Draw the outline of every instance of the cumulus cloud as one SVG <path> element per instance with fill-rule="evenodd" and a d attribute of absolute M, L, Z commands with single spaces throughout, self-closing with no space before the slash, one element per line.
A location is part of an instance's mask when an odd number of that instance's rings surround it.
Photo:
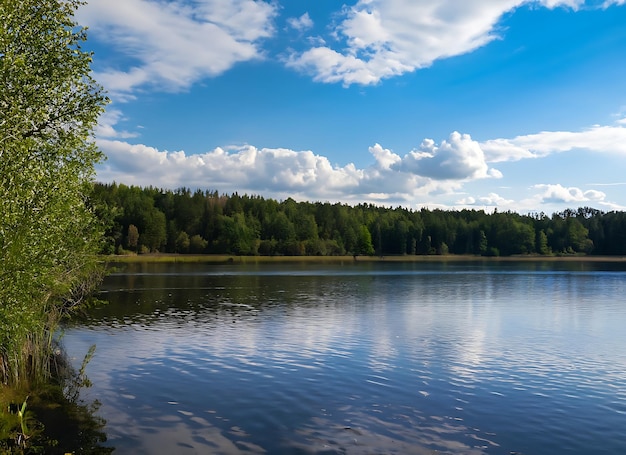
<path fill-rule="evenodd" d="M 431 139 L 425 139 L 418 150 L 410 152 L 403 159 L 393 164 L 394 168 L 439 180 L 452 180 L 475 179 L 491 177 L 502 178 L 501 173 L 494 169 L 489 169 L 482 149 L 479 143 L 471 139 L 470 135 L 453 132 L 447 140 L 442 141 L 439 146 Z"/>
<path fill-rule="evenodd" d="M 315 80 L 330 83 L 357 84 L 366 85 L 378 83 L 380 80 L 429 66 L 436 60 L 464 54 L 479 48 L 500 37 L 498 25 L 503 15 L 525 4 L 536 4 L 547 8 L 568 7 L 575 10 L 584 4 L 584 0 L 467 0 L 463 1 L 445 0 L 434 2 L 427 0 L 360 0 L 354 5 L 343 9 L 339 23 L 334 28 L 337 39 L 335 47 L 324 45 L 313 47 L 305 51 L 292 53 L 287 62 L 288 66 L 312 74 Z M 614 0 L 606 4 L 620 4 L 623 0 Z"/>
<path fill-rule="evenodd" d="M 378 167 L 382 170 L 390 170 L 392 166 L 393 166 L 402 161 L 402 158 L 388 149 L 383 148 L 380 144 L 376 143 L 375 145 L 369 148 L 369 151 L 374 157 Z"/>
<path fill-rule="evenodd" d="M 98 70 L 97 79 L 112 93 L 127 94 L 143 86 L 154 85 L 167 90 L 178 90 L 186 88 L 203 77 L 219 75 L 239 62 L 261 57 L 262 53 L 259 42 L 273 33 L 272 21 L 277 12 L 275 4 L 262 1 L 246 0 L 199 0 L 192 3 L 181 0 L 165 2 L 153 0 L 91 0 L 79 10 L 78 19 L 82 24 L 90 27 L 92 37 L 98 40 L 106 40 L 115 44 L 120 56 L 116 66 Z"/>
<path fill-rule="evenodd" d="M 576 187 L 570 187 L 566 188 L 559 184 L 541 184 L 533 186 L 540 191 L 540 195 L 542 202 L 551 203 L 571 203 L 594 202 L 603 201 L 607 195 L 601 191 L 593 190 L 584 191 Z"/>
<path fill-rule="evenodd" d="M 497 139 L 485 141 L 480 144 L 488 162 L 516 161 L 528 158 L 540 158 L 550 154 L 580 149 L 596 152 L 622 154 L 626 155 L 626 126 L 621 120 L 614 126 L 603 126 L 597 125 L 579 132 L 559 131 L 546 131 L 534 134 L 519 136 L 512 139 Z"/>
<path fill-rule="evenodd" d="M 307 11 L 302 16 L 295 18 L 295 17 L 287 19 L 288 25 L 294 29 L 299 31 L 303 31 L 312 28 L 314 24 Z"/>
<path fill-rule="evenodd" d="M 135 134 L 117 130 L 117 122 L 124 118 L 119 111 L 111 110 L 99 127 L 97 143 L 109 159 L 97 169 L 99 180 L 146 186 L 156 184 L 168 188 L 185 187 L 215 189 L 228 193 L 245 192 L 280 199 L 291 197 L 302 200 L 317 200 L 359 203 L 364 202 L 410 206 L 445 207 L 439 201 L 448 201 L 448 208 L 463 207 L 498 208 L 517 211 L 551 210 L 579 204 L 591 204 L 615 210 L 622 208 L 609 201 L 605 192 L 596 189 L 584 190 L 554 183 L 537 185 L 519 190 L 520 199 L 516 201 L 491 191 L 487 195 L 467 194 L 466 185 L 492 178 L 504 178 L 499 171 L 489 166 L 492 161 L 513 161 L 525 158 L 534 158 L 573 149 L 587 149 L 592 152 L 625 153 L 624 126 L 597 126 L 581 132 L 546 132 L 509 139 L 499 139 L 479 143 L 466 134 L 455 132 L 438 144 L 431 139 L 425 139 L 418 148 L 401 155 L 377 143 L 368 148 L 373 160 L 370 166 L 359 168 L 351 163 L 342 166 L 332 164 L 328 158 L 310 151 L 296 151 L 285 148 L 258 148 L 252 145 L 219 147 L 202 154 L 188 154 L 183 151 L 165 151 L 141 144 L 132 144 L 122 139 Z M 588 186 L 610 185 L 589 183 Z M 611 185 L 624 185 L 620 182 Z"/>
<path fill-rule="evenodd" d="M 298 152 L 285 149 L 261 149 L 251 146 L 220 148 L 202 154 L 188 155 L 183 151 L 163 151 L 141 144 L 132 144 L 122 141 L 99 139 L 98 144 L 108 157 L 108 161 L 98 169 L 98 177 L 105 181 L 118 180 L 129 184 L 152 185 L 157 182 L 166 187 L 174 188 L 182 186 L 205 188 L 218 188 L 225 191 L 267 191 L 279 193 L 288 191 L 301 192 L 311 190 L 320 194 L 336 192 L 340 192 L 349 187 L 357 185 L 362 176 L 362 171 L 357 170 L 353 165 L 342 167 L 333 167 L 326 158 L 307 151 Z"/>
<path fill-rule="evenodd" d="M 139 133 L 118 130 L 116 126 L 120 121 L 125 119 L 124 115 L 119 109 L 109 108 L 100 117 L 95 132 L 96 136 L 103 138 L 128 138 L 137 137 Z"/>
<path fill-rule="evenodd" d="M 471 196 L 460 199 L 457 203 L 461 205 L 469 206 L 492 207 L 490 208 L 501 207 L 509 207 L 516 203 L 514 200 L 504 198 L 496 193 L 491 192 L 486 196 L 480 196 L 476 198 Z"/>
<path fill-rule="evenodd" d="M 131 144 L 125 141 L 99 137 L 97 143 L 109 159 L 97 169 L 100 181 L 116 181 L 144 186 L 157 184 L 170 188 L 182 187 L 211 188 L 226 192 L 247 192 L 279 198 L 298 197 L 305 199 L 409 204 L 417 199 L 422 199 L 432 194 L 444 194 L 456 191 L 468 180 L 485 178 L 494 175 L 487 167 L 477 144 L 466 135 L 455 133 L 438 147 L 430 140 L 421 155 L 413 151 L 402 157 L 376 143 L 369 150 L 375 160 L 371 166 L 361 169 L 352 164 L 342 166 L 332 165 L 327 158 L 308 151 L 297 151 L 281 148 L 258 148 L 251 145 L 236 147 L 217 148 L 206 153 L 189 155 L 182 151 L 163 151 L 141 144 Z"/>
<path fill-rule="evenodd" d="M 591 190 L 585 191 L 575 187 L 565 187 L 560 184 L 539 184 L 518 192 L 519 199 L 510 199 L 491 191 L 485 196 L 466 196 L 456 201 L 456 207 L 473 208 L 483 209 L 490 212 L 496 209 L 503 211 L 512 211 L 520 213 L 539 212 L 537 211 L 552 212 L 561 211 L 566 208 L 572 208 L 584 205 L 590 205 L 596 207 L 602 207 L 609 210 L 624 210 L 624 207 L 607 200 L 607 195 L 601 191 Z"/>

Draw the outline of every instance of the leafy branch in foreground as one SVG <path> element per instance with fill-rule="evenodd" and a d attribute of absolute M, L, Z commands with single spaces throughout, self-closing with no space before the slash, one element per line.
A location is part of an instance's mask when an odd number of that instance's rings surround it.
<path fill-rule="evenodd" d="M 76 0 L 0 0 L 0 353 L 0 383 L 43 382 L 50 376 L 54 332 L 61 317 L 83 299 L 85 282 L 92 277 L 101 229 L 86 201 L 93 184 L 94 164 L 103 158 L 92 140 L 92 132 L 99 115 L 108 101 L 101 88 L 91 77 L 91 54 L 80 49 L 87 33 L 74 22 L 74 13 L 81 3 Z"/>

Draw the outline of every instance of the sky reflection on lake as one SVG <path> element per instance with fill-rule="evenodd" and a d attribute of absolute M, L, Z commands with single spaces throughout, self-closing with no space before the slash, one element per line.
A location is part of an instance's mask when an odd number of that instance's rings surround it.
<path fill-rule="evenodd" d="M 617 270 L 537 270 L 523 265 L 498 268 L 475 265 L 401 264 L 376 266 L 370 264 L 287 269 L 267 267 L 257 270 L 203 266 L 163 266 L 134 275 L 120 274 L 109 277 L 104 287 L 109 305 L 93 310 L 85 320 L 66 331 L 65 344 L 77 357 L 95 342 L 98 351 L 87 372 L 95 385 L 87 394 L 101 401 L 110 443 L 118 448 L 117 453 L 384 453 L 456 453 L 479 454 L 618 453 L 626 449 L 622 431 L 626 426 L 626 346 L 626 309 L 620 300 L 626 289 L 626 274 Z"/>

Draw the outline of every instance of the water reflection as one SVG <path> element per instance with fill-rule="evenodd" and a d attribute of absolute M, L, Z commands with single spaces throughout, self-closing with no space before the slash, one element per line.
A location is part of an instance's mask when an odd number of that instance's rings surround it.
<path fill-rule="evenodd" d="M 73 453 L 80 453 L 98 455 L 108 455 L 114 451 L 114 447 L 107 443 L 105 428 L 106 422 L 99 414 L 100 403 L 96 401 L 79 401 L 69 400 L 63 396 L 62 391 L 50 389 L 31 398 L 31 409 L 43 426 L 43 434 L 41 439 L 37 434 L 36 441 L 32 441 L 26 453 L 45 453 L 51 455 Z"/>
<path fill-rule="evenodd" d="M 321 266 L 317 267 L 194 267 L 147 266 L 138 274 L 116 274 L 107 280 L 104 297 L 111 303 L 90 313 L 81 324 L 67 331 L 66 342 L 78 350 L 95 341 L 99 350 L 89 372 L 96 386 L 92 392 L 102 401 L 110 441 L 122 453 L 402 453 L 559 453 L 617 453 L 626 449 L 619 433 L 626 425 L 626 356 L 624 352 L 626 312 L 620 300 L 626 288 L 623 271 L 558 266 L 556 270 L 535 264 L 520 266 L 509 264 L 494 269 L 475 264 Z"/>

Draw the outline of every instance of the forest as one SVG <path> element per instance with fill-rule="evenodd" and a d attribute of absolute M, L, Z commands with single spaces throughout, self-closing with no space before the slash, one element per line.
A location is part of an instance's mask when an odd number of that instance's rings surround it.
<path fill-rule="evenodd" d="M 587 207 L 566 210 L 549 216 L 543 213 L 524 215 L 509 211 L 488 213 L 482 210 L 462 210 L 458 211 L 383 207 L 369 204 L 350 205 L 325 202 L 297 202 L 290 198 L 280 202 L 254 195 L 220 194 L 216 191 L 205 191 L 182 188 L 173 191 L 156 188 L 96 183 L 90 202 L 107 229 L 102 249 L 103 254 L 160 253 L 202 254 L 318 256 L 347 255 L 430 255 L 461 254 L 491 256 L 530 255 L 626 255 L 626 212 L 605 212 Z"/>

